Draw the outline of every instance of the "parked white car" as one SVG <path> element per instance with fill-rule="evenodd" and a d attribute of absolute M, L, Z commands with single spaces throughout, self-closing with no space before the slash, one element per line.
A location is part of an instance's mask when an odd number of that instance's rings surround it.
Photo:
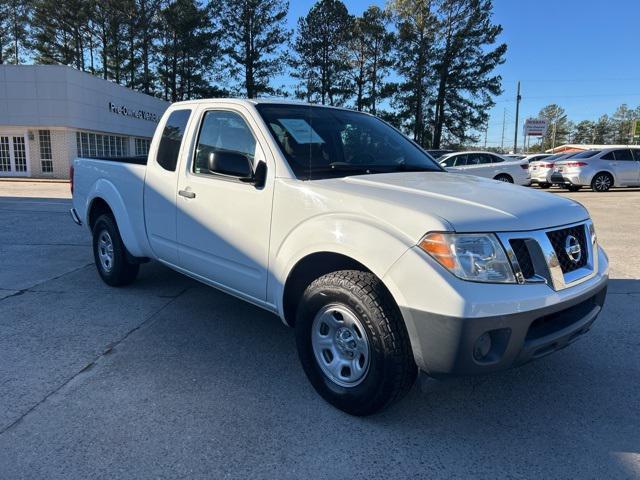
<path fill-rule="evenodd" d="M 554 171 L 551 177 L 551 181 L 565 186 L 569 190 L 576 191 L 585 186 L 590 186 L 594 192 L 605 192 L 614 187 L 629 187 L 640 186 L 640 147 L 632 147 L 624 148 L 616 147 L 599 150 L 588 150 L 575 155 L 568 159 L 556 162 L 554 166 Z"/>
<path fill-rule="evenodd" d="M 580 152 L 572 152 L 568 153 L 560 153 L 549 156 L 541 160 L 536 160 L 529 163 L 529 170 L 531 177 L 531 181 L 532 185 L 537 185 L 539 188 L 544 189 L 550 188 L 553 184 L 551 177 L 554 171 L 554 164 L 558 161 L 564 160 L 570 158 Z"/>
<path fill-rule="evenodd" d="M 597 242 L 596 231 L 586 209 L 573 200 L 478 177 L 447 173 L 419 146 L 375 116 L 344 109 L 273 101 L 220 99 L 180 102 L 169 107 L 158 124 L 146 162 L 136 158 L 76 158 L 72 172 L 73 220 L 91 231 L 96 269 L 104 282 L 115 287 L 134 282 L 141 262 L 152 260 L 276 314 L 294 330 L 300 361 L 308 379 L 321 396 L 333 405 L 354 415 L 367 415 L 383 409 L 407 393 L 421 370 L 435 376 L 487 373 L 527 363 L 568 346 L 589 331 L 605 302 L 609 261 Z M 242 353 L 250 356 L 255 339 L 248 336 Z M 208 320 L 211 330 L 218 327 L 215 313 Z M 255 358 L 255 368 L 272 359 Z M 228 373 L 244 383 L 241 371 Z"/>
<path fill-rule="evenodd" d="M 524 159 L 528 161 L 530 163 L 537 161 L 538 161 L 549 158 L 549 157 L 554 156 L 551 154 L 532 154 L 524 157 Z"/>
<path fill-rule="evenodd" d="M 439 160 L 440 164 L 448 171 L 468 174 L 526 186 L 530 185 L 531 179 L 529 172 L 529 164 L 525 159 L 516 160 L 512 160 L 490 152 L 457 152 L 443 156 Z"/>

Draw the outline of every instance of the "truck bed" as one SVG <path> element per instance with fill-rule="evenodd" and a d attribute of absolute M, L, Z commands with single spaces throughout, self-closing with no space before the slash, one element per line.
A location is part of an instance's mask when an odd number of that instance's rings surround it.
<path fill-rule="evenodd" d="M 99 197 L 105 199 L 120 220 L 118 226 L 129 251 L 132 255 L 144 257 L 150 255 L 150 248 L 146 237 L 144 211 L 144 182 L 146 171 L 146 157 L 120 157 L 118 158 L 75 158 L 74 163 L 74 186 L 73 205 L 76 210 L 81 221 L 86 224 L 90 225 L 89 211 L 91 198 Z"/>

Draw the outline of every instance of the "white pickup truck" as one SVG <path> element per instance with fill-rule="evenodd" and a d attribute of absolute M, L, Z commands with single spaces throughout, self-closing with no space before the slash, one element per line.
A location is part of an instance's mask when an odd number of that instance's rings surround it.
<path fill-rule="evenodd" d="M 151 259 L 272 312 L 295 330 L 300 361 L 312 385 L 329 403 L 354 415 L 370 415 L 402 397 L 414 382 L 419 369 L 433 376 L 485 373 L 520 365 L 565 347 L 589 330 L 605 302 L 609 260 L 597 242 L 595 230 L 586 210 L 576 202 L 550 194 L 493 180 L 446 172 L 416 144 L 376 117 L 344 109 L 281 102 L 218 99 L 175 103 L 163 115 L 150 146 L 148 159 L 79 159 L 74 160 L 72 218 L 92 231 L 95 262 L 102 280 L 115 287 L 134 281 L 140 264 Z"/>

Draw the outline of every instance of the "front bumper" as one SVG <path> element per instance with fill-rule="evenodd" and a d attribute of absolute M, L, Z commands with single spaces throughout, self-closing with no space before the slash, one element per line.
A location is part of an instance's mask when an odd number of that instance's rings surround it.
<path fill-rule="evenodd" d="M 422 356 L 420 368 L 433 376 L 466 375 L 481 374 L 506 369 L 524 364 L 566 347 L 590 330 L 604 304 L 607 288 L 605 283 L 595 291 L 590 291 L 570 301 L 542 309 L 497 316 L 478 318 L 457 318 L 420 311 L 403 309 L 403 315 L 410 315 L 418 325 Z"/>
<path fill-rule="evenodd" d="M 598 248 L 596 268 L 591 277 L 574 285 L 557 290 L 545 282 L 526 284 L 492 284 L 463 281 L 453 276 L 418 248 L 412 248 L 392 266 L 383 279 L 400 307 L 407 329 L 416 363 L 420 369 L 433 376 L 481 374 L 505 369 L 523 364 L 565 347 L 588 331 L 600 312 L 605 300 L 608 278 L 608 258 L 602 249 Z M 490 346 L 486 352 L 486 343 L 480 340 L 484 333 L 488 335 Z"/>

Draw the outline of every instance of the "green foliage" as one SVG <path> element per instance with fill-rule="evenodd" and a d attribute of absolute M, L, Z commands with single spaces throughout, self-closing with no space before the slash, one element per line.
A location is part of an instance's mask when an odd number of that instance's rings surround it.
<path fill-rule="evenodd" d="M 394 36 L 388 29 L 390 15 L 376 6 L 370 6 L 361 16 L 355 19 L 349 43 L 349 69 L 352 82 L 352 90 L 355 96 L 355 106 L 358 111 L 365 110 L 375 114 L 379 103 L 390 95 L 390 89 L 385 81 L 393 64 L 392 51 Z"/>
<path fill-rule="evenodd" d="M 3 0 L 0 4 L 0 64 L 5 63 L 20 64 L 24 58 L 24 53 L 25 47 L 28 41 L 28 25 L 32 13 L 33 5 L 31 0 Z"/>
<path fill-rule="evenodd" d="M 502 30 L 501 26 L 492 23 L 492 0 L 440 0 L 437 4 L 436 14 L 438 30 L 434 52 L 433 76 L 431 80 L 435 83 L 433 148 L 439 148 L 445 130 L 452 138 L 462 142 L 472 139 L 467 132 L 485 125 L 488 120 L 488 110 L 495 105 L 493 97 L 502 94 L 501 77 L 493 73 L 497 66 L 504 63 L 507 47 L 505 43 L 493 48 Z"/>
<path fill-rule="evenodd" d="M 159 51 L 159 80 L 163 93 L 163 97 L 173 101 L 206 97 L 212 95 L 210 76 L 219 54 L 219 45 L 220 31 L 213 28 L 212 10 L 210 6 L 202 7 L 194 0 L 176 0 L 161 10 L 160 15 L 160 27 L 161 37 Z"/>
<path fill-rule="evenodd" d="M 547 120 L 548 124 L 547 132 L 542 142 L 542 149 L 545 150 L 550 149 L 568 142 L 572 128 L 572 125 L 568 118 L 564 109 L 556 104 L 550 104 L 542 109 L 538 114 L 538 118 L 542 118 Z"/>
<path fill-rule="evenodd" d="M 227 56 L 226 66 L 232 78 L 239 80 L 248 98 L 255 98 L 264 94 L 274 94 L 278 91 L 270 84 L 273 77 L 281 73 L 286 63 L 288 39 L 292 33 L 286 28 L 286 18 L 288 11 L 288 2 L 280 0 L 241 0 L 234 2 L 222 2 L 220 14 L 221 30 L 225 33 L 222 37 L 223 51 Z"/>
<path fill-rule="evenodd" d="M 392 105 L 397 113 L 396 122 L 403 130 L 411 132 L 415 140 L 422 145 L 427 146 L 431 144 L 431 132 L 427 124 L 427 118 L 432 113 L 429 108 L 429 101 L 431 97 L 433 86 L 429 76 L 435 46 L 437 26 L 431 0 L 395 0 L 389 3 L 389 10 L 393 15 L 397 32 L 395 63 L 396 69 L 402 80 L 396 85 Z"/>
<path fill-rule="evenodd" d="M 354 25 L 354 18 L 349 14 L 345 5 L 339 0 L 319 0 L 305 17 L 298 19 L 298 31 L 294 46 L 294 55 L 291 61 L 292 76 L 301 80 L 295 93 L 297 97 L 312 102 L 333 105 L 342 105 L 350 95 L 349 83 L 349 46 Z"/>

